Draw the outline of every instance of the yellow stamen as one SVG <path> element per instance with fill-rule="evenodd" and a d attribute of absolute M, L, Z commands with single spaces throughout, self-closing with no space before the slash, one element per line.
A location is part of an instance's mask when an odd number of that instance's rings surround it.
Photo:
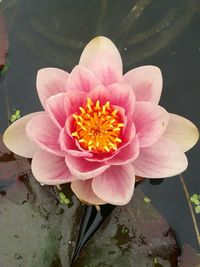
<path fill-rule="evenodd" d="M 121 129 L 125 126 L 124 125 L 119 114 L 118 109 L 112 107 L 109 101 L 102 105 L 98 99 L 94 104 L 90 98 L 88 98 L 85 105 L 79 108 L 80 112 L 76 114 L 73 114 L 75 130 L 71 135 L 80 143 L 81 147 L 87 150 L 100 153 L 106 153 L 111 152 L 117 150 L 118 146 L 122 141 L 120 137 L 121 133 Z"/>
<path fill-rule="evenodd" d="M 86 140 L 82 139 L 77 140 L 80 142 L 78 143 L 85 143 L 85 141 Z"/>
<path fill-rule="evenodd" d="M 126 126 L 122 123 L 118 123 L 117 127 L 118 126 L 119 127 L 123 127 Z"/>
<path fill-rule="evenodd" d="M 72 135 L 74 137 L 79 137 L 78 133 L 77 132 L 73 132 Z"/>
<path fill-rule="evenodd" d="M 122 129 L 118 128 L 116 128 L 112 131 L 120 131 Z"/>
<path fill-rule="evenodd" d="M 112 116 L 116 116 L 116 115 L 118 111 L 118 109 L 114 109 L 114 110 L 111 114 Z"/>
<path fill-rule="evenodd" d="M 110 107 L 110 102 L 108 100 L 105 105 L 106 109 L 109 109 Z"/>
<path fill-rule="evenodd" d="M 105 104 L 102 108 L 102 114 L 104 114 L 105 116 L 106 112 L 106 107 Z"/>
<path fill-rule="evenodd" d="M 90 98 L 87 98 L 87 105 L 92 105 L 93 104 Z"/>
<path fill-rule="evenodd" d="M 100 108 L 100 101 L 99 100 L 96 102 L 95 109 L 99 110 Z"/>
<path fill-rule="evenodd" d="M 103 148 L 108 152 L 111 150 L 107 147 L 109 146 L 104 146 Z"/>
<path fill-rule="evenodd" d="M 80 110 L 83 115 L 85 113 L 85 109 L 81 107 L 79 107 Z"/>
<path fill-rule="evenodd" d="M 115 141 L 121 143 L 123 141 L 119 138 L 115 138 Z"/>

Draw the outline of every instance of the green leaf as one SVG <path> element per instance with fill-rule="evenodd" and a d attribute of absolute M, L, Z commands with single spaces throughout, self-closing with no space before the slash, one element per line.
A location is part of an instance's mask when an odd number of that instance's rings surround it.
<path fill-rule="evenodd" d="M 0 195 L 0 227 L 1 225 L 0 238 L 1 247 L 0 252 L 0 266 L 5 266 L 12 267 L 16 266 L 33 267 L 53 267 L 70 266 L 78 235 L 79 227 L 82 217 L 84 209 L 79 203 L 75 196 L 73 196 L 69 186 L 65 185 L 63 188 L 71 200 L 70 205 L 61 205 L 58 200 L 58 194 L 52 186 L 42 186 L 35 180 L 30 171 L 30 164 L 27 160 L 20 157 L 16 157 L 4 147 L 0 141 L 0 167 L 1 171 L 0 180 L 1 184 L 9 182 L 13 184 L 8 188 L 6 195 Z"/>
<path fill-rule="evenodd" d="M 144 198 L 144 202 L 149 203 L 151 202 L 151 199 L 146 196 Z"/>
<path fill-rule="evenodd" d="M 191 202 L 196 205 L 200 205 L 200 199 L 198 194 L 193 194 L 190 198 Z"/>
<path fill-rule="evenodd" d="M 193 194 L 190 198 L 190 199 L 193 203 L 194 200 L 198 200 L 199 198 L 198 194 Z"/>
<path fill-rule="evenodd" d="M 195 212 L 196 214 L 200 214 L 200 205 L 197 205 L 195 208 Z"/>
<path fill-rule="evenodd" d="M 63 192 L 59 192 L 59 199 L 61 204 L 66 204 L 67 206 L 70 202 L 70 201 L 65 195 Z"/>
<path fill-rule="evenodd" d="M 10 118 L 10 122 L 12 122 L 12 123 L 21 117 L 21 112 L 18 108 L 11 116 Z"/>
<path fill-rule="evenodd" d="M 79 256 L 72 265 L 74 267 L 119 267 L 123 266 L 130 267 L 136 266 L 137 267 L 149 266 L 158 267 L 164 266 L 169 267 L 173 267 L 177 266 L 177 258 L 179 254 L 175 239 L 169 226 L 161 215 L 153 208 L 151 204 L 147 205 L 144 201 L 144 195 L 140 190 L 136 188 L 133 199 L 131 201 L 128 205 L 120 207 L 116 207 L 114 211 L 111 215 L 88 242 L 81 252 Z"/>

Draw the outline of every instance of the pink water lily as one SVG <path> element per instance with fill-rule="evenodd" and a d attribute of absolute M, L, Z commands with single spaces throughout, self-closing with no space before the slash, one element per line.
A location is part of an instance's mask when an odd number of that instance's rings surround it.
<path fill-rule="evenodd" d="M 147 178 L 162 178 L 176 175 L 184 171 L 187 167 L 188 162 L 184 153 L 192 147 L 197 141 L 199 136 L 197 128 L 189 120 L 174 114 L 168 113 L 165 109 L 158 105 L 162 89 L 162 77 L 160 69 L 154 66 L 144 66 L 131 70 L 123 75 L 122 59 L 115 45 L 105 37 L 97 37 L 87 44 L 82 54 L 78 65 L 69 73 L 56 68 L 47 68 L 39 70 L 37 77 L 37 91 L 44 111 L 33 113 L 23 117 L 11 125 L 4 134 L 4 142 L 11 151 L 22 156 L 32 158 L 32 171 L 35 177 L 41 184 L 56 185 L 71 182 L 71 188 L 78 198 L 88 203 L 95 204 L 111 203 L 117 205 L 123 205 L 129 202 L 133 194 L 136 175 Z"/>

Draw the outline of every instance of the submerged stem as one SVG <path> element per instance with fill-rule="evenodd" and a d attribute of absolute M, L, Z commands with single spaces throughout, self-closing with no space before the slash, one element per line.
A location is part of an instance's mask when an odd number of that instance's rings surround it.
<path fill-rule="evenodd" d="M 200 235 L 197 222 L 195 214 L 190 200 L 190 197 L 186 184 L 182 175 L 179 176 L 182 186 L 183 186 L 183 189 L 187 200 L 191 215 L 194 227 L 196 233 L 197 239 L 199 245 L 200 247 Z"/>

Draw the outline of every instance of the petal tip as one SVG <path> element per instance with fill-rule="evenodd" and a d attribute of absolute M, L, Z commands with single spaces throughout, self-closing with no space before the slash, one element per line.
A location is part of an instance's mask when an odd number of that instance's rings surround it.
<path fill-rule="evenodd" d="M 182 148 L 185 153 L 189 150 L 198 142 L 199 138 L 199 131 L 195 124 L 189 120 L 181 116 L 174 114 L 171 113 L 170 116 L 169 123 L 163 135 L 172 140 L 176 143 Z"/>

